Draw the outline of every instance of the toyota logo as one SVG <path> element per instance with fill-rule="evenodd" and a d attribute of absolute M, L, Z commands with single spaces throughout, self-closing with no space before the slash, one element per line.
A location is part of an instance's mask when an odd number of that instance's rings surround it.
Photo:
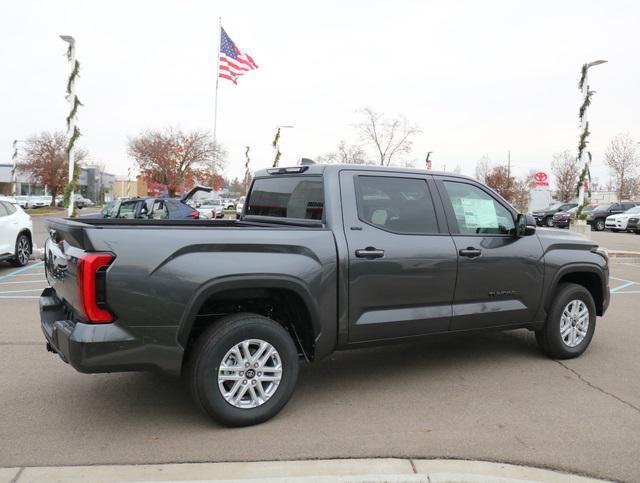
<path fill-rule="evenodd" d="M 548 177 L 548 175 L 544 172 L 537 172 L 536 174 L 535 172 L 534 179 L 538 182 L 543 182 L 547 181 Z"/>

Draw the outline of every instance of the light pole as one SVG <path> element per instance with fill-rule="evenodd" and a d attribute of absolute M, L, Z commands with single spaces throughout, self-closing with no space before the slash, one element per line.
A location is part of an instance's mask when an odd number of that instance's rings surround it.
<path fill-rule="evenodd" d="M 579 112 L 579 116 L 581 123 L 580 127 L 581 131 L 578 149 L 578 155 L 579 161 L 584 165 L 583 170 L 579 180 L 578 193 L 578 215 L 584 206 L 588 202 L 585 198 L 585 188 L 590 179 L 589 164 L 590 166 L 590 154 L 586 149 L 587 139 L 590 134 L 588 127 L 587 109 L 591 101 L 591 96 L 596 92 L 589 89 L 588 81 L 588 69 L 594 66 L 606 63 L 606 60 L 597 60 L 589 63 L 583 64 L 581 71 L 581 78 L 579 83 L 579 87 L 582 93 L 582 103 Z"/>
<path fill-rule="evenodd" d="M 65 189 L 65 200 L 68 193 L 68 216 L 73 217 L 75 213 L 75 202 L 74 198 L 75 184 L 75 143 L 80 134 L 80 132 L 76 124 L 77 110 L 82 104 L 75 93 L 75 81 L 79 73 L 79 63 L 75 57 L 75 40 L 72 36 L 66 35 L 60 35 L 60 38 L 68 44 L 67 57 L 71 67 L 71 72 L 67 81 L 66 98 L 71 105 L 71 110 L 66 120 L 69 139 L 67 147 L 67 153 L 69 169 L 69 179 L 67 187 Z"/>
<path fill-rule="evenodd" d="M 275 151 L 273 167 L 277 167 L 281 156 L 281 153 L 279 149 L 281 133 L 281 129 L 286 128 L 293 128 L 296 126 L 288 125 L 281 125 L 276 127 L 277 129 L 272 145 Z"/>

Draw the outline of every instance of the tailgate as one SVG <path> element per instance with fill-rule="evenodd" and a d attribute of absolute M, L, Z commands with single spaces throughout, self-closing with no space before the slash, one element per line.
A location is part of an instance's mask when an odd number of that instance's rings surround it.
<path fill-rule="evenodd" d="M 79 292 L 77 280 L 78 272 L 78 266 L 81 256 L 92 249 L 84 231 L 92 226 L 64 219 L 48 219 L 46 224 L 49 232 L 44 249 L 45 272 L 48 283 L 54 289 L 56 296 L 70 306 L 75 308 L 79 307 Z"/>

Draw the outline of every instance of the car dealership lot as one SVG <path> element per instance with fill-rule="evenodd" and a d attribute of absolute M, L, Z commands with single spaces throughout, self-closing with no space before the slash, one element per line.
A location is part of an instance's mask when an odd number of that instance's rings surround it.
<path fill-rule="evenodd" d="M 617 263 L 612 266 L 612 304 L 606 316 L 600 320 L 593 343 L 582 358 L 561 363 L 550 360 L 539 352 L 531 334 L 524 331 L 432 340 L 340 353 L 303 369 L 295 396 L 279 416 L 262 425 L 240 429 L 222 428 L 200 414 L 186 396 L 183 380 L 147 373 L 81 375 L 45 350 L 37 312 L 37 295 L 44 285 L 41 262 L 33 262 L 23 270 L 0 265 L 0 370 L 2 382 L 0 424 L 0 466 L 27 466 L 114 463 L 148 463 L 194 461 L 224 461 L 381 456 L 450 457 L 496 460 L 552 467 L 601 477 L 631 481 L 640 479 L 640 377 L 637 370 L 640 333 L 636 315 L 640 306 L 640 263 Z"/>

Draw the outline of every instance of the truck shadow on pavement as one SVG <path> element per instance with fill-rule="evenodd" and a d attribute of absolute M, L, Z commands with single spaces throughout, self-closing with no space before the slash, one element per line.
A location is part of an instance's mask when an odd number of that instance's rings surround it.
<path fill-rule="evenodd" d="M 491 377 L 496 368 L 531 363 L 546 358 L 538 349 L 532 334 L 521 331 L 460 336 L 446 336 L 378 347 L 337 352 L 316 363 L 302 364 L 296 392 L 277 420 L 291 414 L 304 412 L 308 415 L 314 408 L 321 409 L 323 405 L 360 398 L 364 387 L 373 394 L 394 388 L 402 395 L 402 384 L 418 385 L 453 379 L 460 381 L 479 373 L 486 377 Z M 200 413 L 190 399 L 186 378 L 169 376 L 158 373 L 139 373 L 105 374 L 91 376 L 81 375 L 66 390 L 65 397 L 73 401 L 74 409 L 73 418 L 90 418 L 94 426 L 113 425 L 115 414 L 121 422 L 133 427 L 147 424 L 183 427 L 192 425 L 201 429 L 210 419 Z M 96 411 L 98 405 L 103 411 Z M 426 391 L 424 397 L 430 397 Z"/>

